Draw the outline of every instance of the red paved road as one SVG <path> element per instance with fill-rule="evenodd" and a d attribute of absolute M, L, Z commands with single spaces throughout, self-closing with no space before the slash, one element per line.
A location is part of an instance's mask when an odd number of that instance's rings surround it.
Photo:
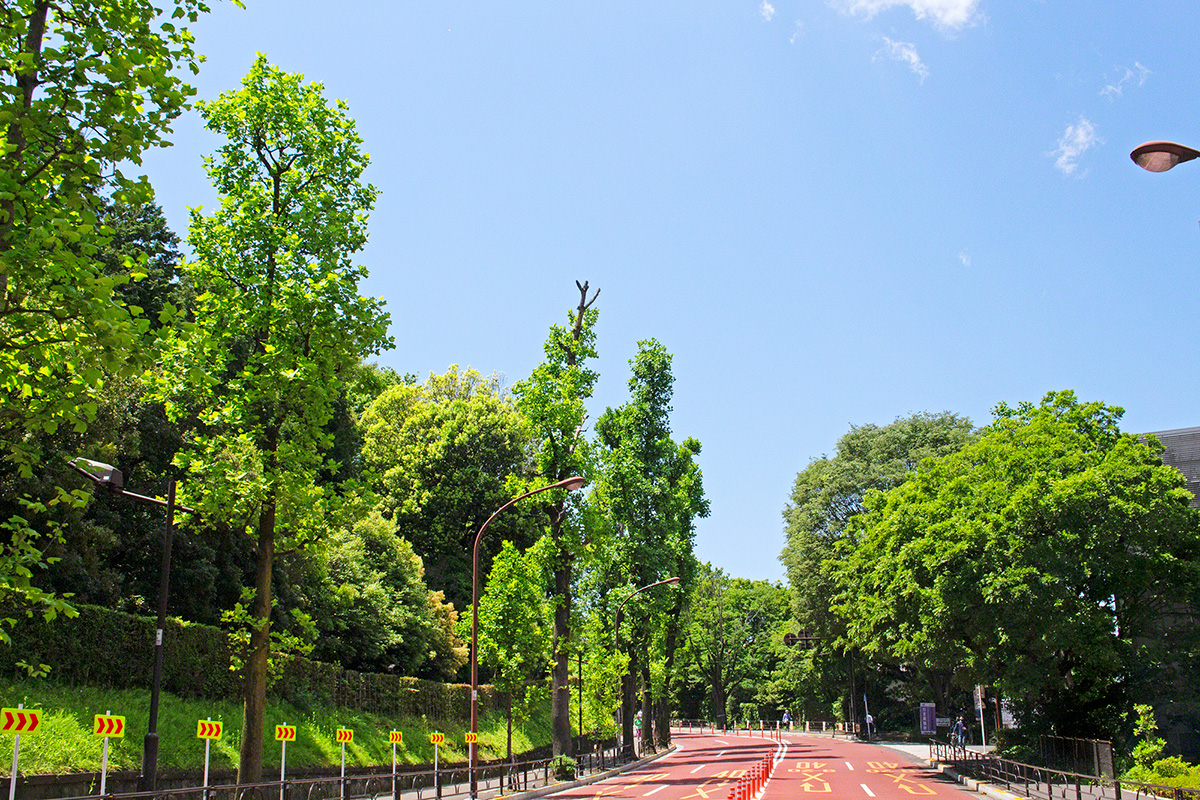
<path fill-rule="evenodd" d="M 609 780 L 556 793 L 553 798 L 610 798 L 614 800 L 726 800 L 737 779 L 767 754 L 779 758 L 761 800 L 822 800 L 821 794 L 832 800 L 953 800 L 972 794 L 935 772 L 909 761 L 905 755 L 892 749 L 813 736 L 792 736 L 783 741 L 726 734 L 673 732 L 677 752 Z"/>
<path fill-rule="evenodd" d="M 673 740 L 678 748 L 672 754 L 608 780 L 554 794 L 553 798 L 610 798 L 614 800 L 631 800 L 645 798 L 656 800 L 726 800 L 731 787 L 755 762 L 782 749 L 782 744 L 769 739 L 709 734 L 705 735 L 673 732 Z"/>
<path fill-rule="evenodd" d="M 822 795 L 839 800 L 952 800 L 974 794 L 933 770 L 917 765 L 899 751 L 884 747 L 812 736 L 796 736 L 790 738 L 786 755 L 776 766 L 761 800 L 782 800 L 801 797 L 817 800 Z"/>

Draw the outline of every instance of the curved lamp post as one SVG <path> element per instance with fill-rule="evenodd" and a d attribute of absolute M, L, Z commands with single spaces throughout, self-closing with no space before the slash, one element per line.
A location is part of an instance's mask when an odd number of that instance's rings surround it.
<path fill-rule="evenodd" d="M 125 496 L 144 503 L 166 506 L 166 524 L 163 532 L 159 587 L 157 626 L 155 645 L 154 666 L 147 733 L 143 743 L 142 770 L 138 782 L 138 792 L 154 791 L 156 780 L 156 770 L 159 740 L 157 732 L 157 721 L 164 660 L 163 637 L 169 592 L 169 576 L 175 510 L 194 513 L 194 509 L 175 504 L 176 484 L 174 480 L 169 481 L 166 501 L 124 490 L 122 471 L 111 465 L 85 458 L 75 458 L 70 461 L 71 467 L 113 495 Z"/>
<path fill-rule="evenodd" d="M 678 575 L 643 586 L 636 590 L 625 598 L 618 606 L 614 618 L 614 649 L 619 649 L 619 628 L 622 611 L 626 603 L 638 594 L 649 589 L 668 584 L 677 584 L 681 581 Z M 631 723 L 632 715 L 626 714 L 625 704 L 627 692 L 627 684 L 630 673 L 626 672 L 621 675 L 620 700 L 622 731 L 624 742 L 623 751 L 631 751 L 633 746 L 631 730 L 626 736 L 625 726 L 628 719 Z"/>
<path fill-rule="evenodd" d="M 1200 157 L 1200 151 L 1177 143 L 1166 141 L 1151 141 L 1138 146 L 1130 154 L 1132 160 L 1139 166 L 1151 172 L 1165 172 L 1180 163 Z"/>
<path fill-rule="evenodd" d="M 530 491 L 513 498 L 494 512 L 482 525 L 476 536 L 473 549 L 472 575 L 473 587 L 473 615 L 472 619 L 471 676 L 470 728 L 473 739 L 477 734 L 478 646 L 479 575 L 478 570 L 480 541 L 489 526 L 498 515 L 519 501 L 538 493 L 554 489 L 577 490 L 588 484 L 584 477 L 573 476 Z M 478 787 L 476 770 L 477 762 L 477 742 L 470 742 L 469 748 L 470 796 L 474 800 L 478 797 Z"/>

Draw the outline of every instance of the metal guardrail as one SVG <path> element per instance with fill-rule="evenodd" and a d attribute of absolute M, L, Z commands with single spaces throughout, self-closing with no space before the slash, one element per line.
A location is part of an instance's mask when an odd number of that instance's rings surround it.
<path fill-rule="evenodd" d="M 294 779 L 247 784 L 230 784 L 157 790 L 148 792 L 93 794 L 63 798 L 59 800 L 424 800 L 469 794 L 470 770 L 466 764 L 455 764 L 445 768 L 406 772 Z M 480 795 L 493 789 L 503 793 L 522 792 L 545 786 L 555 781 L 551 765 L 552 757 L 532 761 L 482 764 L 476 768 Z M 615 767 L 621 763 L 619 748 L 612 747 L 578 754 L 576 758 L 577 775 L 591 774 Z"/>
<path fill-rule="evenodd" d="M 934 740 L 930 741 L 930 760 L 951 766 L 960 774 L 995 785 L 1004 785 L 1007 790 L 1019 793 L 1033 800 L 1200 800 L 1200 790 L 1142 783 L 1063 771 L 1012 761 L 970 749 L 958 744 Z"/>

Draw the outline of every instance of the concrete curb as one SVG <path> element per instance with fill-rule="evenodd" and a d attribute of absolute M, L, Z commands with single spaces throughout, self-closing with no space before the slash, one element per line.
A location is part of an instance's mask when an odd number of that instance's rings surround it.
<path fill-rule="evenodd" d="M 673 742 L 667 749 L 661 752 L 591 776 L 573 781 L 553 784 L 524 793 L 509 795 L 498 795 L 506 800 L 531 800 L 603 780 L 623 773 L 645 764 L 651 763 L 675 752 L 676 746 Z"/>
<path fill-rule="evenodd" d="M 959 783 L 971 790 L 985 795 L 995 800 L 1023 800 L 1023 796 L 1014 794 L 1000 789 L 990 784 L 980 782 L 974 779 L 962 776 L 949 767 L 938 763 L 927 761 L 926 763 L 933 769 L 954 779 Z"/>

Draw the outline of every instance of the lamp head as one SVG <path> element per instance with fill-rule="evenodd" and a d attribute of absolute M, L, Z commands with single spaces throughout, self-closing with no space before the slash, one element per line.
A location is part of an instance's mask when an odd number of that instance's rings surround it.
<path fill-rule="evenodd" d="M 120 470 L 111 465 L 85 458 L 78 457 L 71 460 L 70 465 L 98 485 L 120 494 L 123 490 L 123 476 Z"/>
<path fill-rule="evenodd" d="M 1141 167 L 1152 172 L 1165 172 L 1180 163 L 1200 157 L 1200 151 L 1177 143 L 1166 141 L 1151 141 L 1138 146 L 1130 154 L 1132 160 Z"/>
<path fill-rule="evenodd" d="M 559 482 L 559 485 L 563 488 L 569 491 L 573 491 L 584 487 L 588 482 L 585 477 L 573 476 Z"/>

